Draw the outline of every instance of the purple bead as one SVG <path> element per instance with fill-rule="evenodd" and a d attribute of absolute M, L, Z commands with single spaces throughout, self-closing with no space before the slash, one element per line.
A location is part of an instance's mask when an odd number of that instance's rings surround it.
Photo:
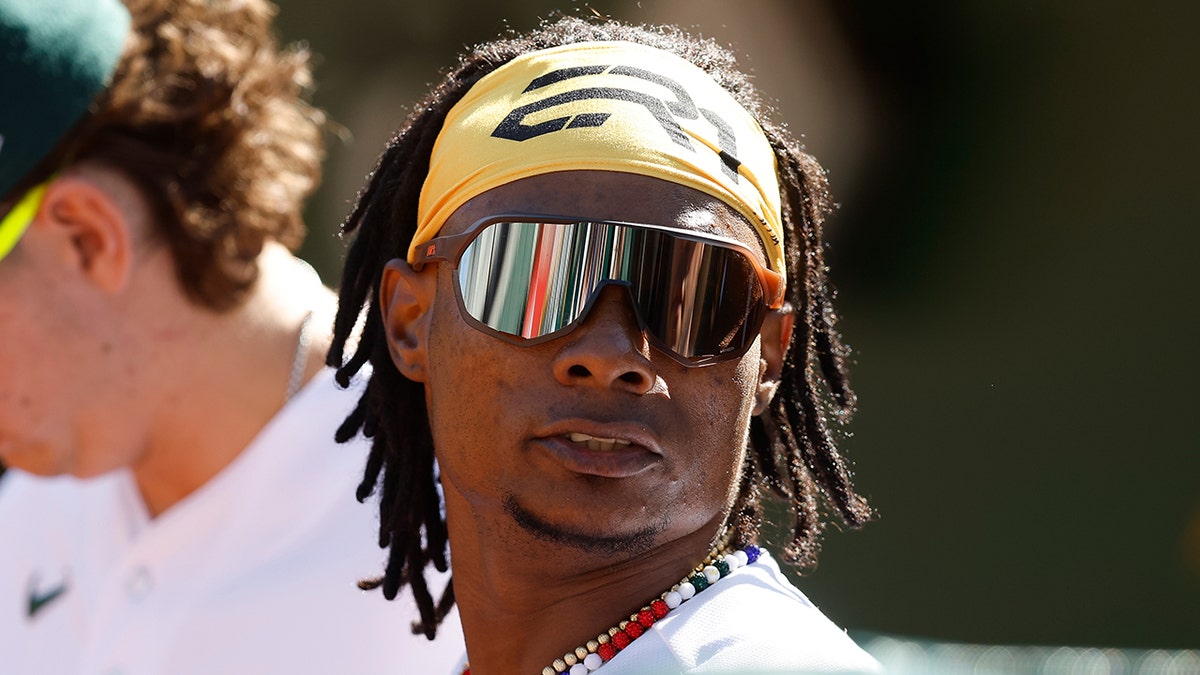
<path fill-rule="evenodd" d="M 743 549 L 747 556 L 748 564 L 752 564 L 757 561 L 761 554 L 761 549 L 754 545 L 748 545 Z"/>

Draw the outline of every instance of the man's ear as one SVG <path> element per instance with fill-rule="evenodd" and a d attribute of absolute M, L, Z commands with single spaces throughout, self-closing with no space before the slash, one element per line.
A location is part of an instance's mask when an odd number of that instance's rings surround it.
<path fill-rule="evenodd" d="M 783 366 L 791 340 L 796 315 L 790 304 L 785 304 L 781 309 L 768 312 L 760 332 L 761 358 L 759 382 L 754 413 L 758 415 L 764 412 L 775 394 L 779 384 Z"/>
<path fill-rule="evenodd" d="M 48 186 L 40 207 L 31 227 L 52 246 L 57 260 L 105 292 L 118 293 L 127 286 L 132 272 L 132 239 L 129 215 L 112 195 L 88 177 L 76 175 L 55 178 Z"/>
<path fill-rule="evenodd" d="M 432 313 L 431 309 L 436 293 L 436 266 L 430 265 L 418 273 L 404 259 L 396 258 L 388 262 L 383 271 L 380 288 L 380 300 L 385 333 L 392 361 L 401 374 L 415 382 L 426 382 L 428 374 L 428 336 Z"/>

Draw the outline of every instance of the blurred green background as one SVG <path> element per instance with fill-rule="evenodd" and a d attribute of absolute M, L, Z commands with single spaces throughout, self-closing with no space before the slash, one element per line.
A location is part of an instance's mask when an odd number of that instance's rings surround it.
<path fill-rule="evenodd" d="M 342 251 L 334 233 L 385 141 L 416 98 L 465 45 L 491 38 L 508 26 L 524 30 L 552 11 L 605 13 L 631 21 L 674 22 L 732 45 L 806 145 L 827 166 L 840 207 L 828 230 L 846 337 L 854 348 L 860 409 L 844 442 L 881 517 L 859 533 L 829 533 L 819 569 L 798 583 L 836 622 L 853 629 L 965 642 L 1165 648 L 1200 648 L 1200 436 L 1195 427 L 1198 327 L 1195 269 L 1200 207 L 1198 55 L 1194 37 L 1200 11 L 1194 2 L 898 3 L 800 0 L 487 1 L 281 0 L 280 29 L 286 40 L 306 40 L 320 57 L 316 99 L 345 129 L 332 145 L 323 186 L 307 211 L 312 234 L 302 253 L 335 285 Z"/>

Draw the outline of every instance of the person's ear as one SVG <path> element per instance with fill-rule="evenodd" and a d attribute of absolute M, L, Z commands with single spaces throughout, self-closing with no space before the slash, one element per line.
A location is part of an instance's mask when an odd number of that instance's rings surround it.
<path fill-rule="evenodd" d="M 425 382 L 428 375 L 428 335 L 432 314 L 431 310 L 436 292 L 436 266 L 430 265 L 418 273 L 403 259 L 397 258 L 390 261 L 384 268 L 380 288 L 380 299 L 384 329 L 392 361 L 401 374 L 415 382 Z"/>
<path fill-rule="evenodd" d="M 55 259 L 68 268 L 65 272 L 74 272 L 105 292 L 118 293 L 125 289 L 131 277 L 133 255 L 130 217 L 112 195 L 86 176 L 72 175 L 55 178 L 48 186 L 41 205 L 31 227 L 53 247 Z"/>
<path fill-rule="evenodd" d="M 783 365 L 791 342 L 795 319 L 795 312 L 789 304 L 785 304 L 781 309 L 768 312 L 760 332 L 760 349 L 761 353 L 760 374 L 754 414 L 758 415 L 764 412 L 776 393 L 781 377 Z"/>

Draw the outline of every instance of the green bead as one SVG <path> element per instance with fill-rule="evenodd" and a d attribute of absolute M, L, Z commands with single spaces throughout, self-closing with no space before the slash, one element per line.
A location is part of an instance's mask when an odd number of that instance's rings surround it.
<path fill-rule="evenodd" d="M 695 588 L 697 592 L 703 591 L 710 585 L 706 577 L 702 574 L 696 574 L 689 578 L 689 580 Z"/>
<path fill-rule="evenodd" d="M 714 562 L 713 565 L 717 569 L 719 573 L 722 578 L 728 576 L 730 570 L 727 562 L 722 559 Z"/>

